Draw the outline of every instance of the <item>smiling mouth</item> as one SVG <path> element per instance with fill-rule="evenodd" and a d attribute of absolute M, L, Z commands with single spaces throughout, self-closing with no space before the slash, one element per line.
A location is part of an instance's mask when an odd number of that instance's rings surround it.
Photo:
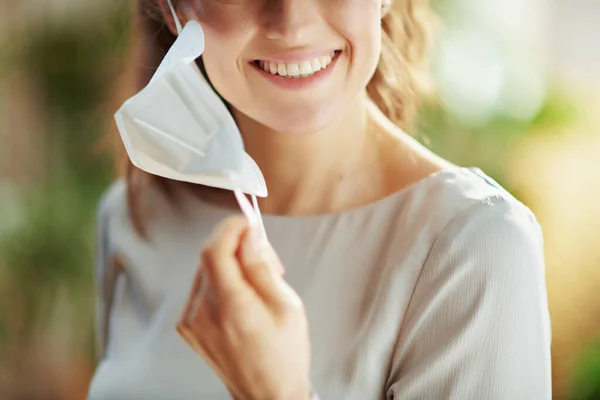
<path fill-rule="evenodd" d="M 313 59 L 295 63 L 283 63 L 268 61 L 256 60 L 251 63 L 258 68 L 272 75 L 284 77 L 290 79 L 296 79 L 309 77 L 320 71 L 327 69 L 339 55 L 342 52 L 339 50 L 335 50 L 328 55 L 317 57 Z"/>

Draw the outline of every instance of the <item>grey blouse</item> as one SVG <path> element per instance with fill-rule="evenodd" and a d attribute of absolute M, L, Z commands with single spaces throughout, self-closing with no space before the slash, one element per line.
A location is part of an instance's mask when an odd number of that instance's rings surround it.
<path fill-rule="evenodd" d="M 312 384 L 322 400 L 418 399 L 511 400 L 551 399 L 550 328 L 545 284 L 542 235 L 533 213 L 478 169 L 457 168 L 437 173 L 383 199 L 349 211 L 305 217 L 263 215 L 268 236 L 286 267 L 286 281 L 297 291 L 306 305 L 312 345 Z M 151 194 L 150 241 L 145 241 L 134 233 L 126 207 L 125 184 L 120 180 L 109 189 L 99 205 L 99 234 L 96 274 L 98 286 L 97 332 L 101 359 L 89 390 L 89 400 L 146 400 L 229 399 L 229 394 L 214 372 L 177 334 L 174 328 L 189 291 L 203 242 L 218 222 L 235 211 L 223 209 L 184 194 L 174 206 L 158 193 Z"/>

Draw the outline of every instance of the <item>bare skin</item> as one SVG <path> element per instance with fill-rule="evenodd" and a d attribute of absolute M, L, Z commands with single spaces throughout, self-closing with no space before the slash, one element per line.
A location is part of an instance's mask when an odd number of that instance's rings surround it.
<path fill-rule="evenodd" d="M 269 196 L 258 201 L 263 214 L 287 215 L 294 216 L 332 213 L 355 208 L 374 202 L 415 183 L 436 172 L 454 167 L 451 163 L 437 156 L 388 120 L 372 103 L 365 99 L 358 112 L 365 115 L 362 128 L 358 130 L 348 126 L 341 127 L 339 131 L 318 133 L 310 137 L 299 137 L 278 133 L 268 135 L 242 132 L 247 151 L 260 166 L 269 189 Z M 238 209 L 237 203 L 231 192 L 213 188 L 195 186 L 193 191 L 204 200 L 227 208 Z"/>

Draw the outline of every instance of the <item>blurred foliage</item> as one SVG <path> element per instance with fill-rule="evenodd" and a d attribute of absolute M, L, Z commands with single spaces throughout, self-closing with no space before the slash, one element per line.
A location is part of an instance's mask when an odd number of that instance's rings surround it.
<path fill-rule="evenodd" d="M 39 137 L 48 155 L 46 169 L 52 172 L 43 181 L 22 189 L 19 195 L 20 207 L 25 218 L 7 234 L 0 238 L 0 272 L 11 284 L 4 289 L 3 298 L 10 298 L 26 318 L 15 331 L 8 328 L 7 315 L 0 315 L 0 351 L 3 343 L 25 341 L 49 323 L 55 299 L 65 290 L 82 319 L 81 326 L 88 330 L 92 327 L 91 302 L 77 301 L 82 298 L 90 299 L 92 294 L 93 232 L 95 223 L 93 210 L 100 194 L 114 177 L 113 161 L 108 154 L 96 151 L 107 128 L 106 120 L 109 113 L 99 108 L 110 96 L 116 66 L 109 64 L 116 58 L 121 60 L 127 47 L 128 13 L 123 3 L 115 3 L 106 13 L 106 18 L 87 20 L 85 29 L 76 23 L 49 27 L 38 27 L 12 45 L 13 67 L 27 68 L 28 76 L 34 83 L 49 117 L 47 131 Z"/>
<path fill-rule="evenodd" d="M 434 99 L 423 106 L 420 113 L 416 137 L 438 154 L 443 157 L 466 166 L 476 166 L 482 168 L 489 175 L 519 199 L 519 194 L 503 178 L 503 173 L 510 153 L 508 149 L 513 142 L 526 136 L 543 134 L 547 134 L 569 126 L 577 120 L 579 114 L 576 101 L 569 98 L 566 91 L 559 87 L 550 87 L 549 92 L 538 113 L 529 120 L 525 121 L 511 118 L 503 114 L 494 115 L 489 122 L 483 125 L 470 127 L 459 123 L 449 114 L 441 104 Z"/>
<path fill-rule="evenodd" d="M 584 352 L 583 356 L 577 365 L 574 373 L 574 377 L 572 381 L 572 400 L 596 400 L 600 399 L 600 340 L 599 340 L 591 346 L 588 351 Z"/>

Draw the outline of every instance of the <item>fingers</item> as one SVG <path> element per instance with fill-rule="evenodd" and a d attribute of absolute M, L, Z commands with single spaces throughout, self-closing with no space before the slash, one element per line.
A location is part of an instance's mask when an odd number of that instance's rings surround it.
<path fill-rule="evenodd" d="M 241 240 L 239 256 L 240 261 L 249 265 L 259 262 L 265 262 L 273 271 L 279 275 L 283 275 L 285 271 L 284 267 L 276 253 L 270 244 L 259 229 L 255 227 L 248 227 L 243 234 Z"/>
<path fill-rule="evenodd" d="M 282 288 L 286 283 L 280 278 L 283 270 L 281 262 L 268 242 L 262 240 L 259 232 L 253 229 L 247 229 L 242 237 L 242 242 L 240 248 L 239 258 L 242 265 L 242 271 L 246 279 L 254 289 L 265 301 L 271 305 L 281 307 L 286 305 L 288 301 Z"/>
<path fill-rule="evenodd" d="M 277 307 L 286 307 L 297 302 L 301 303 L 293 291 L 280 277 L 283 272 L 283 266 L 270 244 L 263 240 L 260 230 L 249 228 L 247 219 L 243 217 L 232 217 L 227 219 L 220 225 L 202 253 L 202 258 L 208 287 L 206 296 L 210 297 L 215 296 L 217 303 L 221 300 L 231 301 L 237 298 L 242 298 L 250 292 L 255 292 L 269 305 Z"/>
<path fill-rule="evenodd" d="M 241 217 L 233 217 L 225 220 L 217 229 L 214 235 L 208 242 L 202 254 L 202 263 L 211 285 L 211 289 L 219 297 L 227 296 L 235 293 L 239 290 L 243 290 L 244 284 L 244 278 L 235 255 L 239 246 L 240 240 L 247 226 L 247 222 L 245 218 Z"/>

